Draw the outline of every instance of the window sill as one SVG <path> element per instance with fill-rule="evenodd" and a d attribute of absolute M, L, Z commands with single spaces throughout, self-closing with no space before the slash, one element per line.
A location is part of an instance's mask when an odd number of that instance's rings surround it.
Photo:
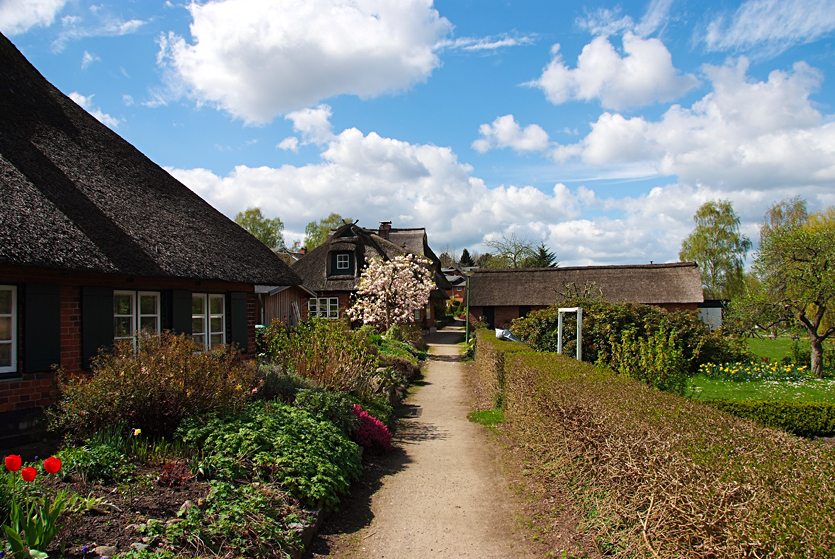
<path fill-rule="evenodd" d="M 8 382 L 20 380 L 24 377 L 20 372 L 7 372 L 5 373 L 0 373 L 0 382 Z"/>

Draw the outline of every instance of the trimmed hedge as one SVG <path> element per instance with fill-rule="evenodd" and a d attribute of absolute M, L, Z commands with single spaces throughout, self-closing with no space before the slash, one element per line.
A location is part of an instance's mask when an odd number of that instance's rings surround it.
<path fill-rule="evenodd" d="M 835 404 L 827 402 L 760 401 L 754 400 L 739 401 L 723 400 L 701 400 L 705 404 L 740 417 L 754 420 L 768 427 L 783 429 L 800 436 L 830 436 L 835 435 Z"/>
<path fill-rule="evenodd" d="M 822 442 L 801 440 L 789 434 L 766 428 L 692 400 L 656 390 L 606 369 L 555 354 L 521 352 L 489 357 L 494 364 L 502 360 L 503 399 L 507 433 L 526 451 L 529 462 L 565 494 L 573 495 L 586 514 L 583 528 L 593 533 L 602 554 L 620 557 L 829 557 L 835 555 L 835 448 Z"/>
<path fill-rule="evenodd" d="M 496 406 L 501 408 L 504 389 L 504 377 L 505 355 L 512 353 L 536 352 L 522 343 L 499 339 L 495 335 L 493 330 L 476 330 L 476 350 L 475 361 L 480 377 L 480 381 Z"/>

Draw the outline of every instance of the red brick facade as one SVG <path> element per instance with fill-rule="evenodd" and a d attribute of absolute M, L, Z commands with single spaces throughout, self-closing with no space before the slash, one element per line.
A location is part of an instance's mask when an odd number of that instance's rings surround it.
<path fill-rule="evenodd" d="M 135 278 L 19 267 L 2 267 L 0 271 L 0 285 L 17 285 L 17 327 L 15 333 L 15 343 L 17 347 L 16 372 L 0 374 L 0 446 L 8 446 L 25 440 L 24 432 L 29 428 L 32 418 L 40 415 L 43 407 L 52 403 L 55 396 L 54 374 L 48 367 L 36 370 L 26 364 L 27 357 L 23 352 L 25 331 L 22 293 L 28 285 L 37 284 L 58 286 L 60 305 L 60 363 L 56 363 L 65 371 L 76 372 L 83 370 L 83 307 L 82 294 L 84 286 L 95 286 L 126 290 L 163 292 L 176 289 L 193 292 L 224 293 L 230 300 L 230 293 L 246 292 L 246 346 L 241 356 L 244 360 L 255 356 L 256 298 L 253 285 L 213 281 L 202 281 L 166 278 Z M 232 331 L 232 312 L 225 312 L 227 342 Z M 160 317 L 163 328 L 169 323 L 165 307 L 161 304 Z"/>

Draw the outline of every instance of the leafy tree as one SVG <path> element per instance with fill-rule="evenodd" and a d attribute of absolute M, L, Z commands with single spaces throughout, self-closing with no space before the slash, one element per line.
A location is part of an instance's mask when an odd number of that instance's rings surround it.
<path fill-rule="evenodd" d="M 730 298 L 743 291 L 743 262 L 752 245 L 750 240 L 739 232 L 740 220 L 734 211 L 729 200 L 708 201 L 700 207 L 694 216 L 696 227 L 694 231 L 683 240 L 679 256 L 682 261 L 696 261 L 700 268 L 705 296 L 712 299 Z"/>
<path fill-rule="evenodd" d="M 761 225 L 760 230 L 761 241 L 770 234 L 774 228 L 800 225 L 807 221 L 808 217 L 808 213 L 806 205 L 806 201 L 798 197 L 786 199 L 769 208 L 766 212 L 764 221 Z"/>
<path fill-rule="evenodd" d="M 446 268 L 454 265 L 455 261 L 453 257 L 446 251 L 443 251 L 438 257 L 440 261 L 442 267 Z"/>
<path fill-rule="evenodd" d="M 283 222 L 277 217 L 272 219 L 268 219 L 264 217 L 259 207 L 252 207 L 236 214 L 234 221 L 271 249 L 284 248 L 284 239 L 282 233 L 284 226 Z"/>
<path fill-rule="evenodd" d="M 749 283 L 750 291 L 733 303 L 732 312 L 740 322 L 737 326 L 748 330 L 755 325 L 766 330 L 779 326 L 789 327 L 800 326 L 809 334 L 811 348 L 811 370 L 815 376 L 823 375 L 823 342 L 835 333 L 835 326 L 829 325 L 825 319 L 835 304 L 835 208 L 830 207 L 826 211 L 810 215 L 803 219 L 769 220 L 772 210 L 766 216 L 766 231 L 754 264 L 754 269 L 760 284 Z"/>
<path fill-rule="evenodd" d="M 406 254 L 387 261 L 377 258 L 372 259 L 362 272 L 354 305 L 346 312 L 350 318 L 372 325 L 382 331 L 387 331 L 392 325 L 412 322 L 416 311 L 425 308 L 431 291 L 435 286 L 429 260 L 421 256 Z"/>
<path fill-rule="evenodd" d="M 305 238 L 303 244 L 309 251 L 323 244 L 327 239 L 328 234 L 331 229 L 336 229 L 345 224 L 354 221 L 350 218 L 344 218 L 340 215 L 336 213 L 332 213 L 327 217 L 317 222 L 313 221 L 307 224 L 305 228 Z"/>
<path fill-rule="evenodd" d="M 459 265 L 463 267 L 471 267 L 475 265 L 475 262 L 466 248 L 464 248 L 462 252 L 461 257 L 459 261 Z"/>
<path fill-rule="evenodd" d="M 526 259 L 537 256 L 531 241 L 517 238 L 514 231 L 509 238 L 502 233 L 501 239 L 486 241 L 484 244 L 494 249 L 495 252 L 487 263 L 487 267 L 496 268 L 518 268 L 522 267 Z"/>
<path fill-rule="evenodd" d="M 557 267 L 559 263 L 556 259 L 555 253 L 549 251 L 543 241 L 536 250 L 534 256 L 527 258 L 524 262 L 524 266 L 530 268 L 553 268 Z"/>

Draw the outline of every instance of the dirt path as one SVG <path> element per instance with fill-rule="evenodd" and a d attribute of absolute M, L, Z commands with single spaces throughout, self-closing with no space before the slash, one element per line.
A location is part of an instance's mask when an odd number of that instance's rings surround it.
<path fill-rule="evenodd" d="M 429 339 L 431 358 L 424 370 L 423 384 L 406 402 L 410 415 L 402 420 L 395 440 L 400 451 L 372 466 L 377 472 L 341 516 L 348 518 L 342 526 L 325 526 L 309 557 L 373 558 L 402 559 L 438 557 L 474 558 L 478 559 L 529 557 L 515 524 L 513 504 L 514 499 L 500 474 L 483 428 L 468 421 L 467 391 L 457 344 L 464 338 L 461 329 L 448 328 Z"/>

